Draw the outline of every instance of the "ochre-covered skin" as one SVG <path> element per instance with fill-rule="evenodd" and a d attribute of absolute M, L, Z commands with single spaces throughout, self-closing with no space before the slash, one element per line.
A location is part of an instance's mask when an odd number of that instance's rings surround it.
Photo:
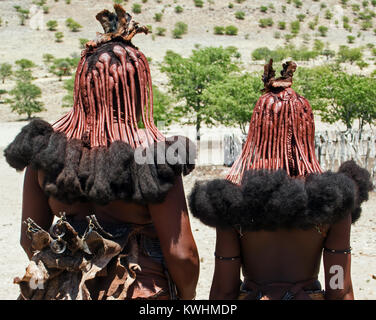
<path fill-rule="evenodd" d="M 248 136 L 241 154 L 232 167 L 227 179 L 234 183 L 240 183 L 245 171 L 252 169 L 260 169 L 273 170 L 284 169 L 289 176 L 305 176 L 311 173 L 323 173 L 315 156 L 314 139 L 315 130 L 313 113 L 309 102 L 303 97 L 299 95 L 291 88 L 292 80 L 292 73 L 296 68 L 292 70 L 286 70 L 286 76 L 274 80 L 274 73 L 270 72 L 270 63 L 265 69 L 268 74 L 264 74 L 265 92 L 257 102 L 250 122 Z"/>

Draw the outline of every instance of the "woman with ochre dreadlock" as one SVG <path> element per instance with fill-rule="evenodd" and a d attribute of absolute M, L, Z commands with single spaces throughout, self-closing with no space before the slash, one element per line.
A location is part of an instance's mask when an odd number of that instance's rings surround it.
<path fill-rule="evenodd" d="M 115 14 L 105 10 L 96 15 L 104 28 L 105 34 L 98 34 L 96 40 L 88 42 L 80 60 L 75 77 L 73 110 L 53 125 L 41 120 L 35 120 L 26 126 L 5 151 L 5 156 L 9 164 L 18 170 L 26 168 L 23 197 L 21 244 L 31 260 L 24 277 L 14 279 L 21 287 L 21 299 L 194 299 L 199 269 L 198 253 L 191 231 L 181 176 L 193 171 L 195 154 L 194 146 L 188 139 L 181 137 L 165 138 L 158 130 L 153 121 L 153 95 L 149 66 L 144 54 L 130 42 L 137 33 L 147 33 L 147 28 L 141 26 L 119 5 L 115 5 Z M 52 226 L 54 216 L 58 216 L 57 222 Z"/>
<path fill-rule="evenodd" d="M 315 156 L 314 137 L 314 117 L 308 101 L 291 89 L 293 72 L 297 69 L 294 62 L 284 63 L 280 78 L 275 78 L 271 60 L 264 68 L 263 80 L 265 85 L 264 92 L 256 104 L 250 123 L 248 135 L 241 154 L 232 167 L 226 179 L 218 179 L 206 182 L 197 182 L 190 196 L 189 202 L 192 214 L 208 225 L 216 228 L 215 270 L 210 295 L 212 299 L 354 299 L 350 271 L 351 258 L 350 237 L 351 224 L 360 217 L 360 204 L 368 199 L 368 193 L 372 188 L 369 173 L 351 161 L 343 163 L 337 173 L 323 172 Z M 325 293 L 321 288 L 318 278 L 322 253 L 325 273 Z M 239 280 L 241 268 L 244 276 L 244 281 Z"/>

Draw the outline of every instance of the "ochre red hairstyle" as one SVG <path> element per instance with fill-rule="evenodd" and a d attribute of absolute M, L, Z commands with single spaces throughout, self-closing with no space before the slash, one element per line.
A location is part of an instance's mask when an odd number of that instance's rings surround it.
<path fill-rule="evenodd" d="M 296 64 L 290 61 L 284 64 L 281 73 L 281 77 L 276 79 L 272 65 L 273 61 L 271 59 L 269 63 L 265 65 L 263 79 L 265 85 L 264 93 L 257 102 L 250 122 L 248 135 L 240 156 L 235 162 L 226 179 L 234 183 L 240 183 L 246 170 L 255 169 L 275 170 L 282 169 L 286 170 L 289 176 L 305 176 L 310 173 L 323 173 L 315 155 L 314 137 L 315 129 L 313 112 L 308 101 L 303 97 L 297 94 L 291 87 L 293 74 L 296 69 Z"/>
<path fill-rule="evenodd" d="M 68 139 L 80 139 L 89 147 L 109 146 L 113 142 L 119 140 L 127 143 L 133 148 L 150 146 L 153 142 L 165 140 L 163 136 L 155 126 L 153 118 L 153 99 L 152 84 L 148 62 L 145 56 L 131 43 L 131 39 L 138 33 L 148 33 L 147 28 L 133 21 L 131 16 L 119 5 L 114 5 L 116 14 L 105 10 L 101 11 L 96 17 L 101 23 L 106 33 L 97 35 L 97 40 L 86 43 L 86 48 L 82 53 L 75 77 L 73 109 L 53 125 L 55 131 L 65 133 Z M 143 130 L 138 127 L 139 120 L 143 125 Z"/>

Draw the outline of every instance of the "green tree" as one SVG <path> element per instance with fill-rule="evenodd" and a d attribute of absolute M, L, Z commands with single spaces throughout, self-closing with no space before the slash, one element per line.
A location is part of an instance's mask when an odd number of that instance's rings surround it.
<path fill-rule="evenodd" d="M 153 117 L 155 122 L 157 126 L 163 122 L 164 126 L 169 126 L 172 122 L 173 121 L 177 120 L 175 116 L 174 115 L 172 107 L 173 99 L 168 94 L 163 92 L 153 85 Z"/>
<path fill-rule="evenodd" d="M 13 112 L 16 112 L 20 115 L 27 114 L 27 120 L 31 119 L 32 114 L 40 112 L 44 110 L 42 102 L 38 101 L 38 98 L 40 98 L 42 93 L 40 88 L 29 81 L 17 80 L 16 85 L 9 93 L 13 98 L 9 99 L 6 101 L 10 106 Z"/>
<path fill-rule="evenodd" d="M 15 62 L 15 63 L 19 68 L 23 70 L 30 69 L 34 68 L 36 65 L 31 60 L 25 59 L 24 58 L 16 61 Z"/>
<path fill-rule="evenodd" d="M 341 45 L 337 54 L 338 63 L 349 62 L 352 64 L 357 61 L 358 61 L 362 60 L 363 54 L 361 49 L 359 48 L 350 48 L 347 46 Z"/>
<path fill-rule="evenodd" d="M 239 54 L 236 48 L 232 47 L 225 48 L 219 47 L 208 47 L 204 48 L 199 48 L 193 51 L 190 57 L 185 58 L 178 54 L 168 50 L 163 60 L 161 71 L 167 74 L 169 81 L 169 86 L 171 91 L 182 104 L 174 110 L 178 116 L 183 117 L 188 119 L 188 123 L 193 123 L 196 125 L 197 139 L 200 140 L 199 133 L 202 123 L 212 124 L 213 120 L 211 114 L 206 107 L 206 103 L 203 97 L 203 92 L 208 86 L 214 82 L 223 80 L 231 73 L 238 70 L 239 58 Z"/>
<path fill-rule="evenodd" d="M 206 107 L 212 119 L 226 126 L 238 126 L 244 135 L 246 135 L 250 119 L 255 105 L 260 96 L 260 92 L 263 87 L 261 76 L 253 76 L 248 73 L 241 75 L 235 74 L 227 77 L 221 81 L 214 82 L 205 89 L 203 93 L 203 97 L 206 102 Z"/>
<path fill-rule="evenodd" d="M 330 67 L 318 67 L 310 69 L 301 68 L 297 73 L 297 77 L 294 85 L 310 102 L 313 108 L 319 110 L 322 120 L 329 123 L 333 123 L 339 121 L 343 123 L 347 129 L 351 129 L 353 125 L 354 120 L 359 119 L 359 130 L 361 131 L 365 124 L 374 125 L 376 118 L 376 106 L 374 102 L 376 98 L 376 79 L 357 75 L 351 75 L 339 70 L 336 66 Z"/>
<path fill-rule="evenodd" d="M 12 65 L 8 63 L 1 63 L 0 66 L 0 77 L 2 81 L 2 83 L 4 83 L 6 78 L 10 77 L 12 74 Z"/>

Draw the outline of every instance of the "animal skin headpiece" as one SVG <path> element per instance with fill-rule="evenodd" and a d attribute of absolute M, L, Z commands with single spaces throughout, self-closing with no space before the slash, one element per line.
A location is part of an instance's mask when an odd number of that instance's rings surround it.
<path fill-rule="evenodd" d="M 264 84 L 263 94 L 256 103 L 250 123 L 248 135 L 241 154 L 232 167 L 226 179 L 234 183 L 240 183 L 246 170 L 255 169 L 275 170 L 282 169 L 286 170 L 288 175 L 292 177 L 299 176 L 305 176 L 310 173 L 322 173 L 322 170 L 316 158 L 314 142 L 315 125 L 313 113 L 309 103 L 305 98 L 297 94 L 291 87 L 293 74 L 297 67 L 295 63 L 291 61 L 284 63 L 280 78 L 275 78 L 275 72 L 272 58 L 269 63 L 264 66 L 264 73 L 262 77 Z"/>
<path fill-rule="evenodd" d="M 133 148 L 150 146 L 154 142 L 163 141 L 164 137 L 158 130 L 154 123 L 153 116 L 153 100 L 152 83 L 148 61 L 142 52 L 131 43 L 132 38 L 139 33 L 148 33 L 148 29 L 133 21 L 131 16 L 118 4 L 114 5 L 115 13 L 104 10 L 97 14 L 96 19 L 103 25 L 104 33 L 97 33 L 97 38 L 87 43 L 86 48 L 82 53 L 76 73 L 74 85 L 74 103 L 71 111 L 53 125 L 55 131 L 64 133 L 68 139 L 81 139 L 87 147 L 109 146 L 113 142 L 119 140 L 127 143 Z"/>

